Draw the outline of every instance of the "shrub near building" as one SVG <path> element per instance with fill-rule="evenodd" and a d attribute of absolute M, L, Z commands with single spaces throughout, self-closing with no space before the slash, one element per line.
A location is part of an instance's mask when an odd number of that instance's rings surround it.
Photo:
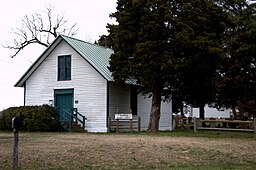
<path fill-rule="evenodd" d="M 23 131 L 40 131 L 45 132 L 54 131 L 58 131 L 58 128 L 57 113 L 54 108 L 47 105 L 42 105 L 44 106 L 30 106 L 12 107 L 2 111 L 2 115 L 0 117 L 0 130 L 5 130 L 9 131 L 12 130 L 11 123 L 12 118 L 16 116 L 20 116 L 21 117 L 23 121 L 23 125 L 21 129 Z"/>

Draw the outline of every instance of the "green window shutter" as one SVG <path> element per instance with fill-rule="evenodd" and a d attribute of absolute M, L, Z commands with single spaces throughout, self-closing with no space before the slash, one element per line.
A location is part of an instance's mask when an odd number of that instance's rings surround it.
<path fill-rule="evenodd" d="M 65 62 L 65 80 L 71 80 L 71 56 L 66 56 L 65 59 L 66 59 Z"/>
<path fill-rule="evenodd" d="M 71 57 L 70 55 L 67 55 L 63 56 L 59 56 L 58 59 L 58 81 L 67 80 L 71 80 Z"/>

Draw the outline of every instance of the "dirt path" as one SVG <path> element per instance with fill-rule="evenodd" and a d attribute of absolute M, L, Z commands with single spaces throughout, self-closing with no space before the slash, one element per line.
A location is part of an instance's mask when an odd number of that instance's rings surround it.
<path fill-rule="evenodd" d="M 252 139 L 215 139 L 188 137 L 151 136 L 143 135 L 114 135 L 92 134 L 81 134 L 71 133 L 67 134 L 59 133 L 51 134 L 49 133 L 43 134 L 20 134 L 19 161 L 20 166 L 23 169 L 93 169 L 166 169 L 175 167 L 204 166 L 208 166 L 222 164 L 228 164 L 256 168 L 256 140 Z M 12 140 L 11 134 L 0 134 L 0 169 L 7 169 L 11 168 Z"/>

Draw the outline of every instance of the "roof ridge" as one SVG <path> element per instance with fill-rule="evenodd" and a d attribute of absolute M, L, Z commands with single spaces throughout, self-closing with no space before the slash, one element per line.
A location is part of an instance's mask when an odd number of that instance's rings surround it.
<path fill-rule="evenodd" d="M 108 81 L 113 81 L 111 73 L 107 68 L 109 64 L 109 60 L 112 53 L 114 53 L 113 49 L 103 47 L 98 45 L 87 42 L 84 41 L 76 38 L 63 35 L 60 34 L 46 49 L 36 60 L 23 75 L 14 86 L 17 87 L 22 87 L 27 80 L 41 64 L 50 53 L 58 46 L 60 42 L 64 41 L 88 62 L 97 71 Z"/>
<path fill-rule="evenodd" d="M 73 37 L 65 35 L 63 35 L 61 34 L 60 36 L 72 39 L 78 41 L 91 45 L 101 48 L 109 50 L 112 50 L 113 52 L 113 49 L 98 45 L 99 44 L 94 44 L 80 39 Z"/>

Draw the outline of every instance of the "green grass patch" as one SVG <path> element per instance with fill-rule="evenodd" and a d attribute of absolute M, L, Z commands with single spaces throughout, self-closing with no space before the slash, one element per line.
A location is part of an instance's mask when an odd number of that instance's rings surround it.
<path fill-rule="evenodd" d="M 217 131 L 211 130 L 213 131 L 207 130 L 198 130 L 197 133 L 194 133 L 193 130 L 186 130 L 180 129 L 182 130 L 175 130 L 171 132 L 170 131 L 170 135 L 175 136 L 192 137 L 199 137 L 216 138 L 252 138 L 254 137 L 254 133 L 250 132 L 231 131 Z"/>
<path fill-rule="evenodd" d="M 231 131 L 226 131 L 206 130 L 198 130 L 195 134 L 193 130 L 181 129 L 176 129 L 178 130 L 168 131 L 161 131 L 153 133 L 151 132 L 123 132 L 115 133 L 117 132 L 105 133 L 88 133 L 91 134 L 107 136 L 110 135 L 110 136 L 121 135 L 128 135 L 157 136 L 161 137 L 162 136 L 182 137 L 196 137 L 215 138 L 236 138 L 245 139 L 252 138 L 256 137 L 254 133 L 252 132 Z M 79 134 L 79 133 L 56 132 L 29 132 L 31 133 L 23 132 L 21 130 L 20 135 L 21 133 L 23 137 L 29 136 L 30 137 L 36 136 L 37 137 L 48 137 L 53 135 L 53 134 L 57 135 L 61 135 L 66 134 L 66 135 Z M 13 133 L 11 132 L 4 131 L 0 131 L 0 137 L 3 136 L 12 136 Z"/>
<path fill-rule="evenodd" d="M 156 136 L 160 136 L 158 137 L 164 136 L 183 137 L 196 137 L 215 138 L 237 138 L 244 139 L 253 138 L 255 137 L 254 133 L 250 132 L 231 131 L 227 131 L 203 130 L 198 130 L 195 134 L 193 130 L 178 129 L 169 132 L 165 131 L 155 132 L 157 133 L 145 132 L 136 132 L 130 133 L 126 132 L 120 133 L 118 134 L 126 134 L 124 135 L 131 134 L 139 135 Z M 109 133 L 112 134 L 116 135 L 116 133 Z"/>
<path fill-rule="evenodd" d="M 199 131 L 195 133 L 191 130 L 176 130 L 171 132 L 147 133 L 149 132 L 117 133 L 49 133 L 41 132 L 27 133 L 21 132 L 19 144 L 19 157 L 20 169 L 29 170 L 35 169 L 39 170 L 44 169 L 64 169 L 147 169 L 202 170 L 252 170 L 256 169 L 256 157 L 255 153 L 256 147 L 256 141 L 253 137 L 254 133 L 242 132 L 210 131 Z M 13 133 L 0 133 L 0 169 L 11 169 L 12 159 Z"/>

